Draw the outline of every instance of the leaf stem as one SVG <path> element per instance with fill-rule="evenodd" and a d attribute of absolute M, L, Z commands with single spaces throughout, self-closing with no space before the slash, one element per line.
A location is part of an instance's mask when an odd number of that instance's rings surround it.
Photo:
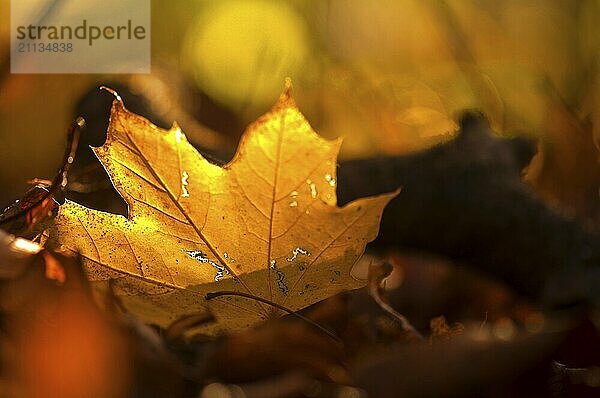
<path fill-rule="evenodd" d="M 281 305 L 264 298 L 252 295 L 248 293 L 233 291 L 219 291 L 215 292 L 210 292 L 205 295 L 205 300 L 211 300 L 223 296 L 237 296 L 246 298 L 261 302 L 261 303 L 266 304 L 281 310 L 291 315 L 295 316 L 304 321 L 310 324 L 318 329 L 330 337 L 338 343 L 342 343 L 341 339 L 332 332 L 321 325 L 310 319 L 304 316 Z"/>

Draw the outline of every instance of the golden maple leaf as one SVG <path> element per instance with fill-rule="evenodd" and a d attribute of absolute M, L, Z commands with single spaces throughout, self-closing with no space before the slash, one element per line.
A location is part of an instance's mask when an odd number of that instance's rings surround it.
<path fill-rule="evenodd" d="M 243 328 L 273 315 L 273 307 L 257 300 L 232 295 L 206 300 L 206 293 L 227 290 L 255 296 L 293 310 L 298 310 L 346 289 L 358 288 L 365 284 L 349 275 L 351 268 L 364 251 L 366 244 L 377 236 L 382 210 L 396 193 L 361 199 L 340 208 L 336 206 L 336 158 L 342 140 L 326 141 L 317 135 L 297 108 L 288 86 L 271 111 L 252 124 L 243 136 L 233 160 L 223 167 L 211 164 L 190 145 L 177 124 L 167 131 L 128 111 L 118 96 L 114 99 L 105 145 L 94 149 L 116 188 L 128 204 L 128 217 L 92 210 L 70 201 L 60 207 L 50 241 L 82 254 L 89 280 L 100 289 L 110 287 L 127 309 L 146 321 L 165 326 L 183 315 L 209 309 L 217 320 L 211 331 Z"/>

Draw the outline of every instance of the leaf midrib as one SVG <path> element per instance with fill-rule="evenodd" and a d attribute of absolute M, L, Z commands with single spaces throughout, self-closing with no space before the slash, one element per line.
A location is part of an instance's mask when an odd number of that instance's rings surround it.
<path fill-rule="evenodd" d="M 271 205 L 269 221 L 269 234 L 266 266 L 268 273 L 268 280 L 270 295 L 270 300 L 273 301 L 273 294 L 271 278 L 271 260 L 273 237 L 273 226 L 274 210 L 276 203 L 276 196 L 279 173 L 281 153 L 281 150 L 285 125 L 285 117 L 286 113 L 282 111 L 280 116 L 280 120 L 275 161 L 275 170 L 272 190 Z"/>
<path fill-rule="evenodd" d="M 199 237 L 207 246 L 212 253 L 234 278 L 237 278 L 247 291 L 249 294 L 255 295 L 244 282 L 234 271 L 203 234 L 175 197 L 167 185 L 157 173 L 131 136 L 128 130 L 123 125 L 123 129 L 128 140 L 142 160 L 147 168 L 153 176 L 160 184 L 164 188 L 170 199 L 175 205 L 179 211 L 185 218 L 189 224 L 194 230 Z M 267 311 L 265 307 L 261 305 L 266 314 L 263 315 L 267 315 Z M 176 149 L 179 153 L 179 148 L 177 145 Z M 179 174 L 181 174 L 181 170 L 179 170 Z"/>

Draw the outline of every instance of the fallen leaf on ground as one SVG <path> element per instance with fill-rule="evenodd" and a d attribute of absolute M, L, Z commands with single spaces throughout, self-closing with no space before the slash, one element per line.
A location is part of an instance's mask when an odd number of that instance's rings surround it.
<path fill-rule="evenodd" d="M 48 251 L 32 241 L 6 234 L 0 229 L 0 397 L 19 397 L 72 398 L 92 395 L 96 397 L 124 397 L 131 375 L 130 369 L 131 357 L 127 338 L 113 318 L 100 312 L 93 302 L 78 257 L 74 255 Z"/>
<path fill-rule="evenodd" d="M 94 151 L 129 207 L 128 217 L 92 210 L 70 201 L 61 206 L 49 242 L 82 253 L 89 280 L 100 290 L 111 290 L 122 302 L 125 308 L 145 321 L 165 327 L 183 315 L 210 310 L 217 321 L 203 333 L 242 328 L 283 313 L 265 301 L 296 311 L 344 290 L 361 287 L 365 283 L 350 276 L 350 269 L 363 252 L 367 243 L 376 237 L 383 208 L 397 193 L 359 199 L 341 208 L 336 207 L 336 160 L 341 140 L 327 141 L 317 135 L 296 107 L 289 83 L 276 105 L 247 129 L 232 161 L 223 167 L 211 164 L 190 145 L 177 125 L 168 130 L 161 129 L 126 109 L 118 96 L 113 103 L 106 143 Z M 205 294 L 218 291 L 227 291 L 255 297 L 260 300 L 228 294 L 206 301 Z"/>

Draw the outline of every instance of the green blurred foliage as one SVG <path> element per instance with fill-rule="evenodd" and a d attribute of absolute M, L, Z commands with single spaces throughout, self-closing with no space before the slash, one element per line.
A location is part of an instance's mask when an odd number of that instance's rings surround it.
<path fill-rule="evenodd" d="M 544 136 L 548 115 L 557 97 L 582 119 L 593 118 L 598 126 L 598 57 L 600 49 L 600 0 L 561 1 L 529 0 L 424 0 L 380 0 L 372 3 L 361 0 L 286 1 L 268 0 L 178 0 L 166 1 L 152 0 L 152 32 L 153 76 L 159 78 L 175 92 L 175 80 L 183 80 L 246 124 L 265 112 L 278 96 L 286 76 L 293 78 L 298 103 L 316 129 L 327 137 L 345 136 L 342 157 L 411 152 L 451 138 L 457 111 L 467 108 L 480 108 L 489 116 L 495 129 L 502 133 Z M 0 96 L 0 184 L 3 188 L 1 205 L 24 190 L 27 178 L 52 176 L 64 146 L 64 135 L 78 97 L 95 82 L 120 80 L 128 83 L 130 76 L 50 75 L 24 76 L 8 75 L 3 81 Z M 1 0 L 0 48 L 6 53 L 8 42 L 8 0 Z"/>
<path fill-rule="evenodd" d="M 287 76 L 295 78 L 308 72 L 304 69 L 309 61 L 309 47 L 306 22 L 296 11 L 285 2 L 263 1 L 227 0 L 208 4 L 199 14 L 188 32 L 182 56 L 182 66 L 205 92 L 218 101 L 236 110 L 242 110 L 251 105 L 257 112 L 266 109 L 280 93 L 283 81 Z"/>

